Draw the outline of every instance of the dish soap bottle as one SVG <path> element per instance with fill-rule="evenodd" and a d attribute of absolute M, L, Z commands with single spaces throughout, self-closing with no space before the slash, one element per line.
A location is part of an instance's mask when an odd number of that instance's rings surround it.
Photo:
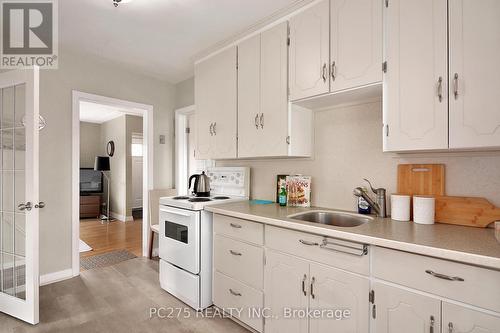
<path fill-rule="evenodd" d="M 358 197 L 358 213 L 363 214 L 371 214 L 371 207 L 367 201 L 362 197 Z M 366 188 L 363 188 L 363 190 L 366 194 Z"/>
<path fill-rule="evenodd" d="M 282 186 L 279 195 L 279 205 L 282 206 L 286 206 L 287 204 L 287 195 L 286 186 Z"/>

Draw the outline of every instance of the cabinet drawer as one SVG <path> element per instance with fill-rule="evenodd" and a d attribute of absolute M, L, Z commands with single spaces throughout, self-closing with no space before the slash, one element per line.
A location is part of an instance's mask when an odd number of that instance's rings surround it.
<path fill-rule="evenodd" d="M 249 317 L 249 313 L 254 309 L 263 309 L 263 293 L 248 286 L 219 272 L 215 272 L 214 276 L 213 299 L 216 306 L 223 309 L 242 309 L 241 313 L 234 311 L 230 314 L 242 322 L 259 332 L 263 332 L 263 319 L 256 316 Z"/>
<path fill-rule="evenodd" d="M 82 205 L 86 205 L 99 204 L 100 202 L 100 196 L 80 196 L 80 204 Z"/>
<path fill-rule="evenodd" d="M 235 240 L 219 235 L 215 235 L 214 242 L 214 265 L 215 269 L 231 277 L 250 285 L 255 288 L 259 289 L 263 289 L 263 248 L 255 246 Z"/>
<path fill-rule="evenodd" d="M 328 241 L 336 243 L 338 245 L 329 245 L 326 249 L 320 246 L 324 242 L 325 237 L 267 225 L 265 234 L 267 247 L 328 265 L 365 275 L 369 275 L 369 257 L 367 252 L 364 254 L 353 254 L 357 252 L 356 248 L 363 248 L 362 244 L 340 240 L 340 239 L 327 238 Z M 350 251 L 353 253 L 346 253 Z"/>
<path fill-rule="evenodd" d="M 214 233 L 220 234 L 260 245 L 263 245 L 264 229 L 263 224 L 235 218 L 223 215 L 214 214 Z"/>
<path fill-rule="evenodd" d="M 478 267 L 454 262 L 385 248 L 375 247 L 372 254 L 373 258 L 372 272 L 375 277 L 437 295 L 495 311 L 500 312 L 500 272 Z M 453 280 L 447 280 L 446 277 L 457 277 Z"/>

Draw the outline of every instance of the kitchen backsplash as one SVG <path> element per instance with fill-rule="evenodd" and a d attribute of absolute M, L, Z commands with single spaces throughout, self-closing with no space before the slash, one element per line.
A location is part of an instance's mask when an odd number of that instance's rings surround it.
<path fill-rule="evenodd" d="M 356 210 L 356 199 L 351 192 L 354 188 L 361 185 L 366 186 L 362 178 L 368 178 L 375 187 L 386 187 L 389 194 L 396 191 L 397 165 L 401 163 L 446 163 L 446 194 L 452 195 L 483 196 L 500 207 L 500 152 L 469 152 L 405 154 L 382 153 L 382 107 L 381 100 L 364 104 L 327 109 L 315 112 L 314 157 L 309 159 L 282 159 L 218 161 L 217 166 L 251 166 L 251 196 L 255 199 L 276 200 L 276 174 L 303 174 L 312 176 L 312 192 L 311 201 L 313 206 L 351 210 Z"/>

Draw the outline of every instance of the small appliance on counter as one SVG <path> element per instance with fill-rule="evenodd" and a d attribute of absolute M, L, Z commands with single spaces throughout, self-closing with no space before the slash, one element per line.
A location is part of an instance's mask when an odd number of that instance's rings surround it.
<path fill-rule="evenodd" d="M 194 183 L 194 187 L 192 192 L 195 196 L 200 197 L 209 197 L 210 195 L 210 180 L 208 176 L 206 175 L 204 171 L 200 174 L 195 174 L 190 177 L 188 183 L 188 189 L 192 188 L 191 187 L 192 180 L 195 179 Z"/>
<path fill-rule="evenodd" d="M 161 287 L 196 310 L 202 310 L 212 305 L 212 256 L 213 240 L 212 213 L 204 210 L 204 206 L 230 202 L 245 201 L 249 199 L 250 169 L 243 167 L 208 167 L 207 172 L 189 178 L 198 178 L 198 185 L 195 180 L 194 196 L 184 196 L 164 197 L 160 198 L 159 217 L 160 231 L 159 235 L 160 283 Z"/>

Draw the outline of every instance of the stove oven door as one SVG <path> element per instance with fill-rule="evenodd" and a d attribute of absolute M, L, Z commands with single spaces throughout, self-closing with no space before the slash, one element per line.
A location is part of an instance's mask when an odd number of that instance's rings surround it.
<path fill-rule="evenodd" d="M 165 206 L 160 206 L 159 218 L 160 216 L 159 253 L 160 258 L 172 264 L 193 274 L 199 274 L 200 270 L 200 219 L 201 215 L 199 211 L 192 211 Z"/>

